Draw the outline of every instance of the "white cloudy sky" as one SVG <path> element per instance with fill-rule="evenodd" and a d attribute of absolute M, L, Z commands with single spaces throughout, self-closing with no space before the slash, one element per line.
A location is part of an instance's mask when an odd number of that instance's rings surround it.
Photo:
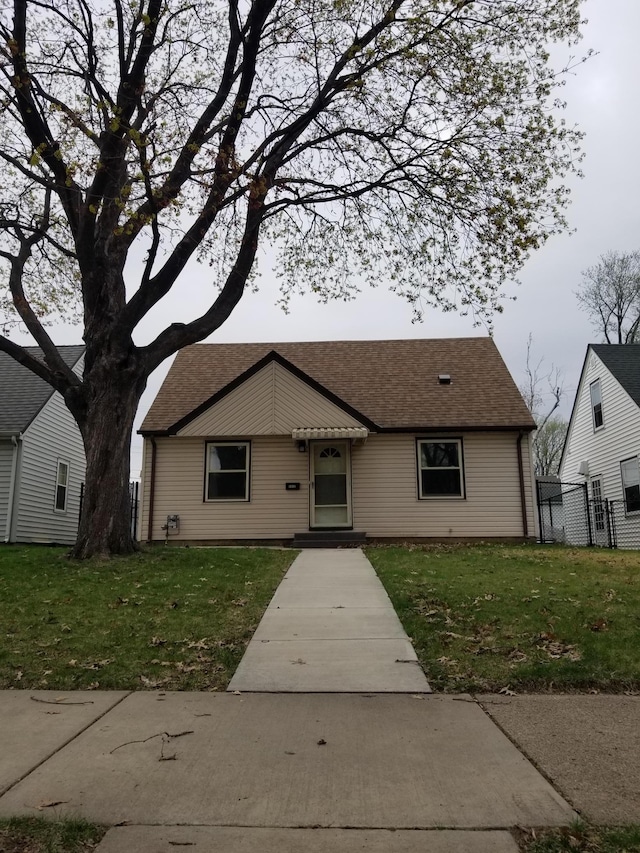
<path fill-rule="evenodd" d="M 640 178 L 638 89 L 640 82 L 640 51 L 636 48 L 640 32 L 640 0 L 586 0 L 583 9 L 588 21 L 581 46 L 573 54 L 592 48 L 599 53 L 569 78 L 563 93 L 568 103 L 566 120 L 577 123 L 586 132 L 584 178 L 573 182 L 573 202 L 568 214 L 574 233 L 551 239 L 523 268 L 515 302 L 506 302 L 504 313 L 495 320 L 495 341 L 518 384 L 523 380 L 528 334 L 533 334 L 535 355 L 563 370 L 567 395 L 562 412 L 568 416 L 587 344 L 599 339 L 578 307 L 574 293 L 580 283 L 582 271 L 606 251 L 640 249 Z M 223 342 L 442 337 L 482 334 L 484 330 L 473 328 L 472 319 L 430 312 L 421 324 L 413 324 L 408 304 L 381 288 L 364 293 L 353 303 L 318 304 L 310 297 L 294 301 L 287 316 L 275 305 L 277 294 L 274 279 L 266 270 L 258 294 L 246 294 L 229 321 L 209 340 Z M 196 274 L 184 282 L 179 294 L 167 299 L 142 331 L 146 339 L 169 322 L 190 318 L 211 299 L 211 288 Z M 167 362 L 153 375 L 141 404 L 137 426 L 147 410 L 169 366 Z M 81 331 L 66 327 L 55 337 L 58 343 L 78 342 Z M 142 444 L 137 438 L 133 448 L 132 475 L 138 475 Z"/>

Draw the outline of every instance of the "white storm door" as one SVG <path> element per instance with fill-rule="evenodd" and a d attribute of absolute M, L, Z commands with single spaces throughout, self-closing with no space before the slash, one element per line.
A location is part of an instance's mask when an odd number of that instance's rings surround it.
<path fill-rule="evenodd" d="M 352 523 L 350 477 L 350 443 L 346 441 L 313 441 L 311 445 L 311 487 L 310 526 L 314 528 L 325 527 L 329 528 L 340 527 L 350 527 Z"/>

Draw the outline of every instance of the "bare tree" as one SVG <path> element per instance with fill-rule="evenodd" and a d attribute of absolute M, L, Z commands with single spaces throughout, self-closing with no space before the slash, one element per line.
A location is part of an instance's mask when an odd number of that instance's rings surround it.
<path fill-rule="evenodd" d="M 503 288 L 534 249 L 563 228 L 567 192 L 559 179 L 578 168 L 580 132 L 566 126 L 551 109 L 563 72 L 549 65 L 548 43 L 578 40 L 580 0 L 214 0 L 16 0 L 1 7 L 0 216 L 0 258 L 6 278 L 0 297 L 5 323 L 22 322 L 40 347 L 44 358 L 35 358 L 4 334 L 0 347 L 62 393 L 82 432 L 87 458 L 85 497 L 75 556 L 122 553 L 133 548 L 128 527 L 129 448 L 134 414 L 150 372 L 179 349 L 213 334 L 231 314 L 255 270 L 260 243 L 277 246 L 284 301 L 298 288 L 325 298 L 351 296 L 353 277 L 386 282 L 420 312 L 430 304 L 487 318 L 500 307 Z M 212 294 L 209 309 L 186 323 L 173 323 L 143 345 L 136 340 L 137 325 L 157 306 L 196 257 L 209 265 Z M 78 378 L 61 359 L 45 323 L 77 311 L 87 351 L 84 375 Z"/>
<path fill-rule="evenodd" d="M 582 273 L 583 278 L 582 289 L 575 294 L 581 306 L 589 316 L 596 330 L 603 335 L 606 343 L 628 344 L 640 342 L 640 252 L 636 251 L 626 253 L 611 251 L 600 257 L 598 264 L 589 268 Z"/>
<path fill-rule="evenodd" d="M 566 437 L 569 422 L 559 417 L 552 417 L 547 420 L 542 428 L 538 430 L 535 436 L 535 460 L 536 474 L 540 476 L 556 475 L 558 472 Z"/>
<path fill-rule="evenodd" d="M 535 474 L 545 476 L 557 474 L 568 425 L 564 419 L 553 416 L 559 407 L 564 393 L 562 371 L 552 365 L 548 371 L 543 372 L 544 357 L 535 362 L 532 355 L 533 337 L 530 333 L 527 342 L 525 373 L 526 381 L 520 388 L 521 393 L 538 426 L 533 436 L 533 449 Z"/>

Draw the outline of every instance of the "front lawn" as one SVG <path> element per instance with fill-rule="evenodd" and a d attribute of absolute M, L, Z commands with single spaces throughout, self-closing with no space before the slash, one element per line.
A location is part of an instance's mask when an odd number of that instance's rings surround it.
<path fill-rule="evenodd" d="M 436 545 L 370 548 L 366 554 L 375 567 L 414 646 L 432 688 L 438 691 L 554 690 L 558 692 L 575 690 L 632 691 L 640 690 L 640 552 L 527 545 Z"/>
<path fill-rule="evenodd" d="M 239 548 L 224 549 L 157 547 L 126 558 L 103 561 L 73 562 L 66 557 L 64 549 L 29 546 L 1 546 L 0 555 L 0 688 L 83 689 L 117 689 L 160 688 L 174 690 L 218 690 L 226 687 L 272 595 L 296 554 L 292 551 Z"/>

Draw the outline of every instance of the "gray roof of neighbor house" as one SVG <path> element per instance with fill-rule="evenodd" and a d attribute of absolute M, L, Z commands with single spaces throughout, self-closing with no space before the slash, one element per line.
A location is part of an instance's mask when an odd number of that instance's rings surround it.
<path fill-rule="evenodd" d="M 640 407 L 640 344 L 591 344 L 591 348 L 636 404 Z"/>
<path fill-rule="evenodd" d="M 0 433 L 22 433 L 29 425 L 54 393 L 54 388 L 4 352 L 0 352 Z M 67 365 L 74 367 L 85 351 L 84 345 L 58 346 L 58 350 Z M 24 347 L 30 354 L 43 361 L 42 351 L 37 347 Z"/>
<path fill-rule="evenodd" d="M 196 344 L 179 352 L 140 429 L 143 434 L 171 434 L 219 400 L 272 359 L 279 362 L 374 430 L 479 429 L 534 429 L 535 424 L 492 339 L 476 337 L 452 339 L 231 344 Z M 441 374 L 452 377 L 449 385 L 438 381 Z"/>

